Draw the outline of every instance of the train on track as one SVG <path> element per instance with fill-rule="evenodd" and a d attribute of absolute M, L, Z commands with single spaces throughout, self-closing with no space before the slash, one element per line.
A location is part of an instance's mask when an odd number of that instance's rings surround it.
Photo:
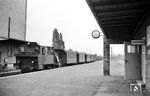
<path fill-rule="evenodd" d="M 19 50 L 17 54 L 15 54 L 16 60 L 16 64 L 15 64 L 17 68 L 21 70 L 23 72 L 28 72 L 38 70 L 48 69 L 53 68 L 61 67 L 70 65 L 75 64 L 87 63 L 92 62 L 98 59 L 96 54 L 87 54 L 82 52 L 72 51 L 74 50 L 69 50 L 53 49 L 53 47 L 47 46 L 41 46 L 37 43 L 35 42 L 31 42 L 29 43 L 23 44 L 19 46 L 18 50 Z"/>

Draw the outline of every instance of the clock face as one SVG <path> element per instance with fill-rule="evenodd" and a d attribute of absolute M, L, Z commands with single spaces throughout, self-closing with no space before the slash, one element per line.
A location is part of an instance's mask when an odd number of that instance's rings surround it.
<path fill-rule="evenodd" d="M 98 30 L 94 30 L 92 33 L 92 37 L 96 39 L 100 37 L 100 32 Z"/>

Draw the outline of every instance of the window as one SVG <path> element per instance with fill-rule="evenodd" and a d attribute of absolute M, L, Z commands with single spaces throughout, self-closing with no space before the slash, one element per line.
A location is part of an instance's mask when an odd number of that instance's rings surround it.
<path fill-rule="evenodd" d="M 128 53 L 135 53 L 135 46 L 128 45 L 127 49 Z"/>
<path fill-rule="evenodd" d="M 135 46 L 129 45 L 127 47 L 127 52 L 130 53 L 140 53 L 141 52 L 140 47 L 142 46 L 138 45 Z"/>

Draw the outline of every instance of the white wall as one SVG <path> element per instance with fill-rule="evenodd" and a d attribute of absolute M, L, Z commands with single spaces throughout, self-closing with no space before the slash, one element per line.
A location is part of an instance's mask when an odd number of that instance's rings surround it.
<path fill-rule="evenodd" d="M 26 4 L 27 0 L 0 0 L 0 37 L 3 37 L 7 38 L 8 36 L 8 27 L 9 17 L 11 18 L 10 27 L 10 38 L 15 39 L 21 40 L 25 40 L 26 36 L 25 38 L 26 34 Z"/>

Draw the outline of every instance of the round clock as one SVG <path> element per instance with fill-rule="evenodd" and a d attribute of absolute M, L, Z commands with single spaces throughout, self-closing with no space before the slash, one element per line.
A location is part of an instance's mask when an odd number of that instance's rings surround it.
<path fill-rule="evenodd" d="M 97 30 L 92 31 L 92 34 L 91 34 L 93 38 L 97 39 L 98 38 L 100 37 L 100 32 Z"/>

